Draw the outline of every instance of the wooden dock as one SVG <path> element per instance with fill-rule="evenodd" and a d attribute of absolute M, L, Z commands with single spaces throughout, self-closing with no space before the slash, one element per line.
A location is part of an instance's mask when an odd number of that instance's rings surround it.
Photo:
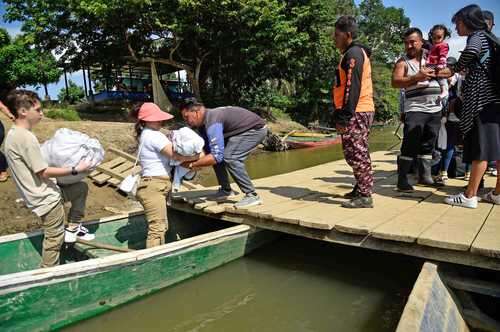
<path fill-rule="evenodd" d="M 215 203 L 205 198 L 217 188 L 208 188 L 178 193 L 172 198 L 171 207 L 179 210 L 229 221 L 340 244 L 409 255 L 439 261 L 443 261 L 489 269 L 500 270 L 500 206 L 482 202 L 476 210 L 449 206 L 443 203 L 444 197 L 461 191 L 466 182 L 459 179 L 450 180 L 447 186 L 439 189 L 415 185 L 416 192 L 409 194 L 400 193 L 394 190 L 397 179 L 396 166 L 396 151 L 381 151 L 371 154 L 375 175 L 374 209 L 346 209 L 341 207 L 342 195 L 352 189 L 353 178 L 351 168 L 343 160 L 253 181 L 265 204 L 243 210 L 235 210 L 231 203 Z M 486 186 L 493 187 L 496 181 L 495 177 L 485 176 Z"/>

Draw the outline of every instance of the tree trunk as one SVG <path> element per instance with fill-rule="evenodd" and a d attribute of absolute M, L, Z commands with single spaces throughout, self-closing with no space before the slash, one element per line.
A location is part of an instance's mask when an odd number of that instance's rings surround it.
<path fill-rule="evenodd" d="M 45 100 L 48 101 L 50 101 L 50 97 L 48 93 L 48 90 L 47 83 L 44 83 L 45 96 Z"/>
<path fill-rule="evenodd" d="M 198 75 L 189 70 L 186 70 L 187 76 L 187 78 L 190 83 L 192 87 L 193 93 L 196 99 L 201 102 L 201 97 L 199 81 L 199 72 L 197 73 Z"/>

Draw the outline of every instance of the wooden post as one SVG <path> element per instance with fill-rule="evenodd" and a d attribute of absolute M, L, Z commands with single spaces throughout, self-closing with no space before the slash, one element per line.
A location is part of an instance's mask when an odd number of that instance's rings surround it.
<path fill-rule="evenodd" d="M 130 64 L 129 65 L 129 85 L 128 90 L 131 91 L 132 91 L 132 84 L 133 86 L 132 79 L 132 68 Z"/>
<path fill-rule="evenodd" d="M 91 77 L 91 73 L 90 66 L 87 67 L 88 80 L 89 92 L 89 97 L 90 95 L 92 102 L 94 98 L 94 96 L 92 88 Z"/>
<path fill-rule="evenodd" d="M 69 96 L 68 85 L 67 75 L 66 68 L 64 68 L 64 72 L 65 86 L 66 99 L 69 100 Z"/>
<path fill-rule="evenodd" d="M 82 73 L 83 71 L 83 75 L 84 89 L 85 97 L 88 97 L 87 84 L 85 69 L 83 66 Z"/>
<path fill-rule="evenodd" d="M 47 83 L 43 83 L 44 87 L 45 95 L 45 100 L 50 100 L 50 97 L 48 93 L 48 88 Z"/>
<path fill-rule="evenodd" d="M 94 248 L 103 249 L 120 252 L 130 252 L 135 251 L 132 249 L 119 247 L 106 244 L 97 242 L 82 240 L 84 239 L 77 238 L 76 242 L 85 245 L 89 246 Z"/>
<path fill-rule="evenodd" d="M 178 91 L 180 95 L 182 93 L 184 89 L 182 88 L 180 75 L 180 71 L 177 71 L 178 85 Z"/>
<path fill-rule="evenodd" d="M 103 74 L 104 81 L 106 92 L 109 92 L 110 90 L 109 83 L 110 77 L 109 73 L 109 69 L 108 65 L 105 64 L 101 66 L 101 70 Z"/>

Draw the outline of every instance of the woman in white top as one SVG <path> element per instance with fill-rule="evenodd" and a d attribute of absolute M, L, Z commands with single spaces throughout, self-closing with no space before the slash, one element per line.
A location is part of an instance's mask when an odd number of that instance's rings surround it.
<path fill-rule="evenodd" d="M 146 241 L 146 248 L 157 246 L 165 243 L 165 234 L 168 229 L 166 199 L 166 195 L 171 188 L 170 173 L 170 158 L 182 161 L 196 160 L 199 156 L 193 157 L 184 157 L 176 154 L 173 150 L 171 141 L 160 130 L 165 122 L 173 118 L 171 114 L 162 111 L 156 104 L 147 102 L 136 106 L 130 113 L 131 117 L 136 120 L 135 129 L 139 146 L 139 162 L 142 167 L 140 184 L 137 191 L 137 198 L 143 206 L 145 211 L 145 215 L 148 222 L 148 233 Z"/>

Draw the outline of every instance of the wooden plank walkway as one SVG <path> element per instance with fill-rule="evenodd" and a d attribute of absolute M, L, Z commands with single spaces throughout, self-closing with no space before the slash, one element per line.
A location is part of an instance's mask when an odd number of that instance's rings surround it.
<path fill-rule="evenodd" d="M 442 203 L 445 196 L 459 192 L 466 183 L 459 179 L 452 179 L 446 187 L 440 189 L 416 186 L 416 192 L 409 194 L 395 192 L 396 175 L 396 151 L 381 151 L 371 154 L 375 175 L 374 209 L 345 209 L 340 206 L 343 194 L 351 190 L 353 181 L 352 172 L 345 161 L 337 161 L 285 174 L 254 180 L 256 187 L 264 201 L 263 205 L 242 210 L 233 208 L 232 202 L 220 203 L 209 201 L 205 198 L 215 191 L 216 187 L 177 193 L 172 199 L 171 206 L 176 209 L 230 221 L 331 242 L 410 255 L 430 259 L 500 270 L 500 207 L 482 201 L 477 209 L 469 209 L 453 207 Z M 486 175 L 486 187 L 494 187 L 497 178 Z"/>

